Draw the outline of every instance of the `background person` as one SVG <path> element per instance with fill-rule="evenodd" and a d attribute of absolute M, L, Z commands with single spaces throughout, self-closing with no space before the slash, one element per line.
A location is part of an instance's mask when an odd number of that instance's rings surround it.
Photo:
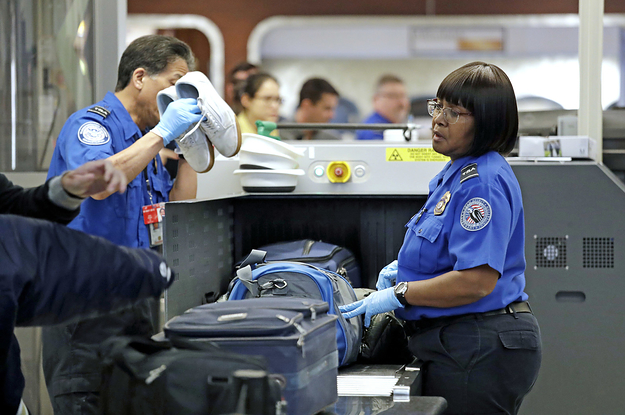
<path fill-rule="evenodd" d="M 298 106 L 292 120 L 286 120 L 286 122 L 307 123 L 329 123 L 332 119 L 339 101 L 339 95 L 335 88 L 326 80 L 321 78 L 311 78 L 304 83 L 300 91 Z M 304 131 L 300 130 L 283 129 L 280 133 L 281 139 L 292 140 L 336 140 L 341 138 L 337 135 L 332 133 L 328 130 L 308 130 Z"/>
<path fill-rule="evenodd" d="M 255 124 L 256 120 L 277 122 L 279 118 L 279 111 L 282 101 L 279 90 L 279 85 L 277 81 L 272 75 L 262 72 L 248 77 L 241 90 L 241 102 L 243 109 L 237 117 L 242 133 L 257 133 L 257 129 Z"/>
<path fill-rule="evenodd" d="M 374 112 L 362 122 L 369 124 L 402 123 L 405 122 L 407 117 L 410 106 L 404 82 L 398 77 L 394 75 L 383 75 L 377 82 L 375 93 L 373 97 L 373 106 Z M 383 140 L 383 130 L 359 130 L 356 134 L 356 139 L 361 140 Z"/>
<path fill-rule="evenodd" d="M 226 85 L 226 100 L 231 106 L 233 110 L 237 115 L 241 112 L 242 108 L 240 100 L 240 90 L 249 76 L 259 72 L 258 66 L 248 62 L 241 62 L 231 69 L 228 78 L 228 82 Z"/>
<path fill-rule="evenodd" d="M 406 322 L 410 350 L 425 363 L 423 395 L 442 396 L 449 402 L 446 414 L 516 414 L 525 395 L 531 390 L 537 377 L 541 361 L 541 340 L 539 326 L 529 307 L 525 291 L 524 220 L 522 199 L 519 184 L 504 156 L 513 149 L 518 134 L 518 114 L 514 90 L 506 74 L 497 66 L 474 61 L 454 71 L 443 80 L 437 92 L 437 98 L 429 102 L 434 150 L 452 159 L 429 184 L 429 197 L 420 212 L 410 219 L 398 259 L 383 269 L 375 286 L 378 290 L 365 299 L 342 307 L 346 319 L 364 313 L 367 326 L 372 315 L 392 310 Z"/>
<path fill-rule="evenodd" d="M 193 99 L 179 99 L 169 105 L 161 120 L 155 97 L 158 92 L 174 84 L 194 66 L 194 57 L 188 45 L 171 36 L 150 35 L 136 39 L 125 50 L 119 63 L 117 84 L 114 93 L 107 93 L 104 99 L 95 105 L 78 111 L 69 118 L 62 129 L 53 154 L 48 175 L 53 176 L 91 160 L 107 159 L 125 174 L 129 184 L 126 193 L 110 195 L 108 191 L 93 195 L 83 202 L 80 214 L 67 226 L 86 233 L 103 237 L 116 244 L 129 247 L 150 248 L 150 231 L 144 223 L 142 208 L 156 203 L 195 198 L 197 189 L 197 174 L 183 158 L 179 160 L 177 178 L 173 183 L 159 156 L 159 151 L 201 119 L 200 110 Z M 45 327 L 42 332 L 44 374 L 55 415 L 98 413 L 98 392 L 100 380 L 101 364 L 97 354 L 98 345 L 109 336 L 122 334 L 151 336 L 155 331 L 156 310 L 153 303 L 145 301 L 120 312 L 63 326 Z"/>

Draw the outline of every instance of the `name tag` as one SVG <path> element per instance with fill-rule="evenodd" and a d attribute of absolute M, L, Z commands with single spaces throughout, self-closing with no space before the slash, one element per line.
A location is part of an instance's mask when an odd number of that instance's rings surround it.
<path fill-rule="evenodd" d="M 162 245 L 163 241 L 163 228 L 162 224 L 165 213 L 165 202 L 155 204 L 142 206 L 142 211 L 145 225 L 147 226 L 150 234 L 150 246 L 152 247 Z"/>

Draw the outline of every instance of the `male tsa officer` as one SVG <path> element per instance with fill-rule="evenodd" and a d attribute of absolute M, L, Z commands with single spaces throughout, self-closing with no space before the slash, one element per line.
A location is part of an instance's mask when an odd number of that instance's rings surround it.
<path fill-rule="evenodd" d="M 144 224 L 143 207 L 168 201 L 195 198 L 197 187 L 197 174 L 184 159 L 179 160 L 178 176 L 173 184 L 159 157 L 159 151 L 202 119 L 195 99 L 181 99 L 171 103 L 160 118 L 156 98 L 158 92 L 176 83 L 194 64 L 194 57 L 188 45 L 172 36 L 148 35 L 137 39 L 130 44 L 121 57 L 115 94 L 109 92 L 98 104 L 75 112 L 65 124 L 59 136 L 47 176 L 53 176 L 90 160 L 107 159 L 116 167 L 124 172 L 128 180 L 128 188 L 125 194 L 101 194 L 84 201 L 79 215 L 68 226 L 128 247 L 150 248 L 150 229 Z M 112 335 L 152 335 L 154 331 L 151 304 L 146 301 L 123 311 L 63 326 L 49 327 L 43 329 L 43 367 L 49 394 L 55 414 L 98 414 L 98 394 L 101 366 L 98 356 L 98 345 Z"/>

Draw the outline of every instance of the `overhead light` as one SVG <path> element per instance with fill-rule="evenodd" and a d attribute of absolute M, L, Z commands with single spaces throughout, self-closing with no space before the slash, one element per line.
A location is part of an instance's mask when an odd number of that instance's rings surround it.
<path fill-rule="evenodd" d="M 82 20 L 79 25 L 77 31 L 77 37 L 83 38 L 85 33 L 86 27 L 85 21 L 83 20 Z"/>
<path fill-rule="evenodd" d="M 87 65 L 84 59 L 84 58 L 81 57 L 79 60 L 79 64 L 80 70 L 83 76 L 86 75 L 87 69 Z"/>

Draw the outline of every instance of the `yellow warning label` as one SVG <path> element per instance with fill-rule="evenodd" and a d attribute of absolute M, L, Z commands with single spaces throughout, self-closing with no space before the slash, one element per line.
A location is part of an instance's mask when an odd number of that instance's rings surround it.
<path fill-rule="evenodd" d="M 397 161 L 420 162 L 432 162 L 449 161 L 449 157 L 440 154 L 436 152 L 431 148 L 425 148 L 422 147 L 418 148 L 386 148 L 386 161 L 390 161 L 392 162 Z"/>

